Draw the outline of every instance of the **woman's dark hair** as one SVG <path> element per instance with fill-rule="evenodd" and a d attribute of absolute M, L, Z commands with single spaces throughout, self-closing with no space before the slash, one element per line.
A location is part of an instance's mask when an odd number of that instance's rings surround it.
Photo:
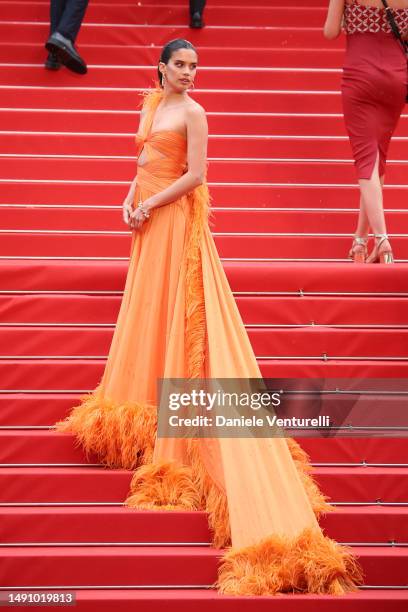
<path fill-rule="evenodd" d="M 190 49 L 197 54 L 195 47 L 188 41 L 184 39 L 179 38 L 170 41 L 163 47 L 160 58 L 159 62 L 166 64 L 168 63 L 173 53 L 181 49 Z M 162 87 L 163 85 L 162 78 L 163 76 L 158 67 L 158 72 L 159 82 Z"/>

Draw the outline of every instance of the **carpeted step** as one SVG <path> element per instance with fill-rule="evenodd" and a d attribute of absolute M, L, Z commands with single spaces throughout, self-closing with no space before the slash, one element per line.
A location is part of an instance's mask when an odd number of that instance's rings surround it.
<path fill-rule="evenodd" d="M 274 378 L 272 377 L 295 378 L 354 378 L 406 378 L 408 370 L 408 364 L 406 360 L 389 360 L 391 361 L 357 359 L 352 361 L 346 359 L 342 360 L 334 357 L 327 360 L 323 356 L 321 360 L 313 359 L 292 359 L 283 361 L 278 359 L 258 359 L 258 364 L 263 377 Z"/>
<path fill-rule="evenodd" d="M 110 503 L 121 503 L 126 497 L 129 491 L 132 472 L 124 470 L 84 467 L 0 467 L 0 503 L 52 503 L 56 502 L 81 503 L 89 502 Z M 408 468 L 338 467 L 320 467 L 314 469 L 313 474 L 321 489 L 333 503 L 367 503 L 374 504 L 379 500 L 384 503 L 408 503 Z M 13 463 L 13 458 L 17 453 L 13 446 L 13 436 L 2 431 L 0 438 L 5 447 L 0 453 L 0 463 Z"/>
<path fill-rule="evenodd" d="M 323 69 L 317 70 L 305 68 L 301 70 L 286 68 L 260 68 L 255 71 L 250 68 L 241 67 L 238 71 L 230 67 L 202 67 L 195 77 L 195 87 L 202 89 L 235 89 L 237 85 L 237 78 L 239 74 L 239 89 L 244 90 L 269 90 L 271 79 L 277 81 L 281 90 L 296 91 L 300 90 L 317 91 L 338 91 L 341 83 L 341 69 Z M 86 84 L 88 88 L 142 88 L 149 84 L 153 84 L 157 76 L 157 70 L 155 66 L 140 66 L 124 67 L 94 66 L 88 73 L 86 77 Z M 67 86 L 82 88 L 84 84 L 77 79 L 75 75 L 62 71 L 55 74 L 50 71 L 46 71 L 42 65 L 27 66 L 19 65 L 11 67 L 0 65 L 0 85 L 20 85 L 23 81 L 27 87 L 54 86 L 58 83 Z"/>
<path fill-rule="evenodd" d="M 16 358 L 12 359 L 0 360 L 1 389 L 5 391 L 48 391 L 79 392 L 83 393 L 95 389 L 103 374 L 106 360 L 86 359 L 75 359 L 71 360 L 57 359 L 30 359 Z M 258 359 L 261 375 L 268 378 L 401 378 L 406 378 L 408 374 L 408 364 L 406 360 L 348 360 L 328 359 L 323 357 L 319 359 L 292 359 L 288 360 L 270 359 Z"/>
<path fill-rule="evenodd" d="M 325 11 L 324 7 L 297 7 L 253 6 L 249 12 L 246 7 L 237 5 L 232 12 L 228 6 L 216 6 L 209 4 L 205 11 L 206 22 L 211 26 L 263 26 L 267 24 L 272 24 L 276 27 L 303 27 L 306 21 L 309 27 L 320 27 L 324 19 Z M 151 25 L 184 24 L 189 20 L 188 7 L 179 5 L 173 6 L 164 1 L 151 4 L 135 4 L 128 1 L 118 4 L 97 4 L 89 6 L 84 21 L 84 25 L 89 23 L 110 24 L 132 24 L 137 25 L 147 23 Z M 0 21 L 20 21 L 23 13 L 25 21 L 46 21 L 50 18 L 47 4 L 43 2 L 14 2 L 9 4 L 0 3 Z"/>
<path fill-rule="evenodd" d="M 242 157 L 255 157 L 254 153 L 258 148 L 265 157 L 289 157 L 288 152 L 294 157 L 316 157 L 323 158 L 327 155 L 337 159 L 344 157 L 351 158 L 351 151 L 341 114 L 326 114 L 318 113 L 298 115 L 284 112 L 277 114 L 271 112 L 255 113 L 244 113 L 207 112 L 209 131 L 209 156 Z M 0 129 L 6 133 L 2 134 L 3 150 L 12 138 L 20 144 L 29 147 L 32 143 L 47 144 L 51 153 L 56 154 L 65 150 L 57 147 L 67 147 L 72 143 L 78 142 L 78 152 L 116 155 L 127 154 L 131 145 L 133 155 L 135 150 L 134 135 L 138 129 L 140 111 L 136 104 L 134 109 L 115 111 L 73 110 L 68 114 L 60 109 L 0 109 Z M 408 132 L 408 116 L 402 115 L 394 138 L 390 146 L 389 159 L 393 159 L 405 151 Z"/>
<path fill-rule="evenodd" d="M 292 293 L 300 295 L 306 295 L 311 293 L 360 295 L 365 293 L 382 295 L 387 293 L 404 295 L 406 287 L 405 280 L 408 268 L 405 264 L 394 266 L 362 266 L 339 263 L 335 264 L 317 263 L 312 266 L 305 262 L 288 263 L 288 262 L 274 263 L 273 267 L 267 262 L 224 262 L 223 266 L 233 292 L 255 292 Z M 124 261 L 94 261 L 4 260 L 0 269 L 0 280 L 2 291 L 86 291 L 123 291 L 128 262 Z"/>
<path fill-rule="evenodd" d="M 276 327 L 291 325 L 301 326 L 322 325 L 352 327 L 386 326 L 392 328 L 408 325 L 407 304 L 405 298 L 380 297 L 349 297 L 267 296 L 237 296 L 236 301 L 245 325 L 271 325 Z M 104 295 L 57 294 L 9 295 L 0 295 L 0 317 L 3 327 L 7 324 L 22 324 L 31 325 L 47 323 L 115 326 L 121 301 L 121 295 L 112 296 Z"/>
<path fill-rule="evenodd" d="M 80 400 L 80 395 L 73 393 L 66 393 L 54 394 L 50 393 L 38 394 L 22 393 L 10 394 L 0 393 L 0 427 L 13 426 L 51 426 L 57 421 L 67 416 L 72 407 L 79 404 Z M 84 463 L 84 458 L 83 453 L 75 449 L 74 454 L 78 463 Z M 60 440 L 65 447 L 65 441 Z"/>
<path fill-rule="evenodd" d="M 328 161 L 323 163 L 298 161 L 285 162 L 279 161 L 268 162 L 263 160 L 259 161 L 211 161 L 209 168 L 209 182 L 218 182 L 247 183 L 254 182 L 267 184 L 272 180 L 277 183 L 320 184 L 324 183 L 335 184 L 351 183 L 356 177 L 352 162 L 344 162 Z M 54 159 L 51 167 L 42 159 L 5 157 L 2 161 L 2 175 L 5 180 L 17 180 L 21 179 L 51 181 L 55 180 L 82 181 L 94 181 L 99 182 L 102 175 L 104 181 L 130 181 L 134 176 L 136 169 L 136 161 L 119 159 L 111 160 L 86 159 L 81 161 L 79 168 L 74 159 Z M 387 175 L 391 184 L 406 185 L 406 169 L 403 162 L 393 162 L 388 165 Z"/>
<path fill-rule="evenodd" d="M 81 36 L 77 43 L 97 44 L 150 45 L 163 46 L 169 39 L 184 38 L 189 40 L 198 47 L 202 46 L 218 46 L 222 48 L 228 36 L 229 45 L 256 48 L 286 46 L 300 49 L 304 47 L 309 48 L 318 48 L 327 44 L 322 37 L 322 28 L 312 27 L 300 27 L 294 28 L 290 25 L 273 28 L 253 26 L 249 25 L 244 28 L 239 26 L 221 27 L 207 27 L 198 31 L 191 30 L 187 24 L 163 25 L 150 25 L 126 23 L 122 24 L 112 24 L 108 23 L 94 24 L 85 21 L 81 28 Z M 43 44 L 49 34 L 49 24 L 47 19 L 41 22 L 7 21 L 0 22 L 0 39 L 4 42 L 14 42 L 17 36 L 21 37 L 25 43 L 34 43 Z M 342 48 L 343 41 L 339 39 L 331 42 L 332 48 Z M 68 78 L 64 71 L 64 78 Z"/>
<path fill-rule="evenodd" d="M 385 503 L 408 503 L 408 467 L 401 468 L 393 468 L 355 467 L 349 468 L 327 467 L 319 467 L 314 469 L 313 474 L 322 491 L 326 494 L 333 503 L 340 502 L 345 503 L 349 502 L 372 503 L 378 501 Z"/>
<path fill-rule="evenodd" d="M 357 186 L 327 185 L 294 185 L 278 183 L 268 183 L 268 185 L 227 183 L 210 183 L 209 186 L 213 201 L 219 207 L 256 207 L 299 208 L 303 209 L 314 208 L 330 208 L 355 209 L 358 202 Z M 75 182 L 71 183 L 64 181 L 45 181 L 1 180 L 3 186 L 0 196 L 0 204 L 64 205 L 109 206 L 121 204 L 128 190 L 130 183 L 130 179 L 122 183 Z M 407 190 L 405 186 L 388 186 L 384 188 L 386 209 L 404 209 Z"/>
<path fill-rule="evenodd" d="M 211 230 L 216 233 L 251 233 L 270 232 L 276 234 L 282 233 L 327 234 L 353 234 L 356 220 L 356 211 L 314 211 L 282 210 L 221 209 L 214 207 L 211 221 Z M 23 206 L 1 206 L 0 211 L 0 230 L 4 230 L 91 231 L 108 232 L 117 231 L 122 232 L 128 229 L 122 218 L 122 208 L 99 208 L 37 207 Z M 408 233 L 408 211 L 389 211 L 387 215 L 388 234 Z"/>
<path fill-rule="evenodd" d="M 316 136 L 308 136 L 309 132 L 319 131 L 283 116 L 275 119 L 276 128 L 271 128 L 272 135 L 256 135 L 259 128 L 253 125 L 254 121 L 246 121 L 239 124 L 239 129 L 230 127 L 227 121 L 225 128 L 219 127 L 214 129 L 213 135 L 209 137 L 209 158 L 211 164 L 214 159 L 224 158 L 228 159 L 232 158 L 284 160 L 298 159 L 315 160 L 351 160 L 351 152 L 349 143 L 345 136 L 339 135 L 335 141 Z M 74 133 L 60 131 L 57 127 L 51 132 L 40 130 L 40 126 L 32 132 L 16 128 L 12 130 L 10 125 L 2 135 L 3 150 L 5 155 L 34 156 L 78 156 L 77 162 L 85 155 L 97 157 L 104 156 L 111 158 L 122 156 L 134 158 L 136 152 L 134 136 L 138 123 L 138 116 L 134 115 L 131 126 L 125 126 L 127 131 L 106 131 L 102 127 L 90 126 L 88 132 L 85 121 L 81 130 Z M 404 160 L 407 138 L 403 136 L 392 142 L 389 154 L 390 162 Z M 117 122 L 117 130 L 122 129 L 120 120 L 108 124 L 114 130 Z M 212 121 L 210 116 L 210 123 L 218 123 L 225 119 L 221 114 Z M 263 123 L 262 119 L 254 114 L 249 117 Z M 34 116 L 34 120 L 41 124 L 41 116 Z M 323 115 L 320 119 L 325 124 Z M 338 131 L 335 125 L 333 130 Z"/>
<path fill-rule="evenodd" d="M 207 516 L 204 512 L 161 512 L 141 511 L 121 506 L 68 506 L 62 507 L 43 506 L 39 507 L 0 507 L 0 536 L 3 543 L 53 542 L 112 542 L 122 543 L 129 542 L 149 544 L 158 543 L 210 544 L 210 537 Z M 394 533 L 390 524 L 391 531 L 384 533 Z"/>
<path fill-rule="evenodd" d="M 233 47 L 224 47 L 221 55 L 218 47 L 203 46 L 199 44 L 199 58 L 200 66 L 248 66 L 279 67 L 283 66 L 296 67 L 302 65 L 306 67 L 335 68 L 341 66 L 344 53 L 343 49 L 324 48 L 324 54 L 321 49 L 303 49 L 300 55 L 298 49 L 279 47 L 263 49 L 239 46 Z M 94 65 L 154 65 L 161 52 L 161 46 L 119 45 L 107 45 L 102 42 L 94 45 L 80 42 L 80 48 L 90 67 Z M 15 63 L 44 63 L 45 51 L 38 44 L 21 42 L 17 43 L 13 42 L 6 43 L 0 42 L 0 62 L 9 63 L 11 53 Z"/>
<path fill-rule="evenodd" d="M 63 322 L 70 323 L 77 322 L 82 324 L 89 323 L 103 325 L 115 325 L 121 301 L 121 296 L 61 295 L 43 295 L 0 295 L 0 319 L 3 325 L 8 322 L 12 323 L 23 322 L 29 324 L 38 322 L 51 323 Z"/>
<path fill-rule="evenodd" d="M 161 612 L 164 606 L 171 612 L 190 612 L 192 608 L 197 612 L 206 612 L 210 609 L 214 612 L 255 612 L 262 611 L 296 612 L 300 609 L 304 612 L 315 612 L 317 606 L 321 612 L 372 612 L 375 606 L 379 606 L 382 612 L 406 612 L 408 601 L 408 595 L 405 591 L 382 589 L 369 591 L 363 590 L 338 598 L 322 595 L 286 595 L 282 597 L 241 597 L 220 595 L 213 589 L 189 589 L 185 590 L 175 589 L 123 589 L 119 590 L 107 589 L 98 590 L 82 589 L 76 592 L 77 607 L 87 612 L 110 612 L 113 608 L 119 612 L 128 612 L 131 608 L 151 612 Z"/>
<path fill-rule="evenodd" d="M 408 359 L 408 330 L 402 329 L 395 330 L 375 329 L 366 330 L 357 328 L 352 331 L 336 328 L 337 329 L 318 328 L 311 326 L 304 330 L 295 329 L 263 328 L 247 328 L 248 334 L 255 353 L 259 358 L 272 357 L 276 358 L 287 357 L 300 358 L 305 357 L 314 358 L 323 357 L 344 359 L 359 357 L 363 360 L 371 357 Z"/>
<path fill-rule="evenodd" d="M 34 586 L 81 585 L 89 587 L 95 585 L 182 586 L 205 586 L 213 584 L 217 577 L 216 573 L 221 551 L 204 547 L 113 547 L 26 547 L 0 548 L 0 554 L 3 558 L 3 584 L 10 586 Z M 355 552 L 364 571 L 366 584 L 381 586 L 397 586 L 405 584 L 408 567 L 408 549 L 394 547 L 353 547 Z"/>
<path fill-rule="evenodd" d="M 303 235 L 300 231 L 298 235 L 246 235 L 242 234 L 232 235 L 215 235 L 214 239 L 220 258 L 249 260 L 266 259 L 281 261 L 306 261 L 347 262 L 350 245 L 350 236 L 322 235 Z M 95 233 L 44 232 L 38 231 L 26 232 L 6 232 L 1 233 L 0 256 L 4 258 L 19 257 L 56 258 L 60 257 L 77 258 L 89 257 L 94 258 L 129 258 L 131 243 L 131 231 L 125 228 L 121 234 Z M 391 236 L 395 261 L 408 262 L 408 235 Z"/>
<path fill-rule="evenodd" d="M 198 90 L 194 92 L 194 99 L 198 102 L 209 112 L 225 112 L 225 108 L 233 108 L 235 113 L 244 112 L 265 112 L 265 108 L 270 113 L 313 113 L 318 109 L 320 113 L 341 113 L 341 102 L 340 91 L 319 92 L 281 90 L 276 79 L 276 84 L 272 85 L 269 91 L 262 91 L 262 95 L 254 91 L 246 91 L 236 87 L 232 91 L 218 90 Z M 122 89 L 107 88 L 98 90 L 94 88 L 62 86 L 57 86 L 54 79 L 47 87 L 31 86 L 30 89 L 25 88 L 24 108 L 78 109 L 129 110 L 133 112 L 140 107 L 140 91 L 134 88 Z M 2 107 L 19 107 L 21 99 L 21 90 L 18 86 L 6 85 L 2 87 Z"/>
<path fill-rule="evenodd" d="M 34 548 L 26 547 L 0 548 L 3 569 L 2 584 L 9 586 L 17 586 L 21 584 L 28 586 L 87 585 L 114 585 L 121 586 L 132 585 L 156 587 L 160 585 L 173 586 L 206 586 L 212 584 L 216 578 L 217 566 L 221 551 L 206 547 L 110 547 L 48 547 Z M 394 568 L 395 561 L 390 555 L 383 554 L 384 564 L 388 562 L 390 571 Z"/>
<path fill-rule="evenodd" d="M 204 512 L 161 512 L 140 511 L 120 506 L 57 506 L 23 507 L 0 507 L 0 538 L 3 543 L 63 543 L 108 542 L 125 543 L 131 541 L 135 543 L 151 543 L 153 536 L 154 542 L 169 543 L 175 542 L 203 544 L 211 542 L 207 517 Z M 328 536 L 343 543 L 387 543 L 392 542 L 401 543 L 408 542 L 408 508 L 404 506 L 338 506 L 335 512 L 331 512 L 320 518 L 320 524 Z"/>
<path fill-rule="evenodd" d="M 293 415 L 302 418 L 320 415 L 330 415 L 332 426 L 340 426 L 341 429 L 323 433 L 328 437 L 358 435 L 382 435 L 403 436 L 406 425 L 404 395 L 398 392 L 406 392 L 406 383 L 403 379 L 399 380 L 390 379 L 375 381 L 371 389 L 369 381 L 354 381 L 350 386 L 349 379 L 335 378 L 335 379 L 318 383 L 326 389 L 341 389 L 344 395 L 330 396 L 323 396 L 323 403 L 307 408 L 301 402 L 305 399 L 300 395 L 297 402 L 291 402 L 289 406 L 283 403 L 283 410 L 278 411 L 278 417 Z M 72 407 L 80 404 L 80 393 L 51 393 L 44 390 L 43 392 L 27 391 L 1 392 L 0 397 L 0 426 L 5 429 L 14 430 L 28 430 L 32 428 L 47 429 L 57 421 L 67 416 Z M 287 435 L 309 437 L 312 433 L 295 427 L 287 430 Z M 61 451 L 71 457 L 71 448 L 65 449 L 69 442 L 65 441 L 64 448 L 58 449 L 58 456 Z M 354 386 L 356 390 L 355 395 L 346 395 L 345 392 L 351 392 Z M 283 381 L 279 378 L 275 383 L 282 386 Z M 299 380 L 298 387 L 307 386 Z M 52 461 L 54 456 L 50 448 L 50 454 Z M 353 432 L 352 427 L 361 429 Z M 82 464 L 83 457 L 77 457 Z M 392 433 L 386 430 L 391 427 Z M 386 419 L 383 413 L 386 409 Z"/>
<path fill-rule="evenodd" d="M 405 266 L 362 266 L 343 264 L 317 264 L 313 266 L 305 262 L 275 264 L 272 269 L 269 264 L 263 262 L 242 264 L 232 262 L 225 263 L 224 267 L 232 289 L 237 292 L 250 291 L 271 291 L 275 292 L 300 291 L 304 294 L 311 292 L 327 292 L 340 294 L 344 292 L 357 293 L 380 293 L 404 291 L 404 274 Z"/>
<path fill-rule="evenodd" d="M 401 464 L 408 464 L 408 450 L 406 442 L 406 438 L 393 438 L 377 437 L 358 438 L 354 437 L 346 438 L 337 437 L 332 439 L 326 438 L 310 438 L 302 437 L 297 440 L 315 464 L 346 463 Z"/>
<path fill-rule="evenodd" d="M 85 393 L 95 388 L 103 373 L 105 366 L 105 360 L 99 359 L 77 359 L 73 360 L 59 359 L 1 359 L 0 364 L 0 373 L 3 391 L 45 391 L 68 392 Z M 346 360 L 302 359 L 281 360 L 277 359 L 259 359 L 258 362 L 262 376 L 270 378 L 379 378 L 406 378 L 408 374 L 408 363 L 404 361 L 367 360 L 351 361 Z"/>
<path fill-rule="evenodd" d="M 65 417 L 74 406 L 80 404 L 80 393 L 54 393 L 45 389 L 37 393 L 26 391 L 11 393 L 4 392 L 0 394 L 0 426 L 5 428 L 22 427 L 26 430 L 23 434 L 17 431 L 13 433 L 12 453 L 17 452 L 15 460 L 21 463 L 25 457 L 25 462 L 71 462 L 84 463 L 85 457 L 78 449 L 73 447 L 73 441 L 64 437 L 58 441 L 54 438 L 48 439 L 45 447 L 37 446 L 37 436 L 26 429 L 33 427 L 50 427 L 57 421 Z M 346 422 L 348 426 L 352 417 L 354 427 L 367 425 L 367 421 L 362 419 L 365 409 L 369 419 L 369 425 L 378 429 L 371 434 L 380 436 L 385 433 L 382 428 L 386 426 L 401 427 L 406 426 L 404 396 L 386 396 L 387 417 L 384 421 L 384 397 L 374 393 L 362 395 L 359 399 L 357 412 L 351 413 L 347 406 L 347 398 L 345 398 L 345 414 L 351 418 Z M 362 449 L 346 446 L 346 450 L 337 451 L 331 459 L 331 443 L 336 450 L 339 443 L 338 436 L 352 434 L 344 430 L 336 432 L 336 437 L 330 437 L 326 454 L 322 459 L 317 457 L 316 461 L 334 461 L 357 463 L 366 461 L 371 462 L 408 463 L 408 454 L 403 452 L 402 441 L 394 437 L 399 433 L 394 430 L 392 439 L 384 438 L 385 449 L 380 453 L 375 445 L 375 452 L 370 452 L 366 447 L 372 443 L 365 441 Z M 394 393 L 404 385 L 404 381 L 394 379 L 381 383 L 382 391 L 387 390 Z M 349 388 L 347 379 L 334 379 L 330 384 L 344 390 Z M 308 437 L 303 436 L 303 444 L 310 444 Z M 288 435 L 302 435 L 293 430 Z M 395 452 L 391 451 L 393 443 L 397 445 Z M 370 382 L 366 381 L 365 388 L 370 387 Z M 314 456 L 314 447 L 312 442 L 312 459 Z M 31 383 L 29 378 L 26 383 L 26 387 Z M 293 414 L 298 416 L 298 411 L 293 410 Z M 324 445 L 324 441 L 315 443 Z M 367 435 L 367 430 L 360 435 Z M 405 433 L 400 430 L 400 436 Z M 29 372 L 35 371 L 34 367 Z M 353 444 L 351 439 L 348 444 Z"/>
<path fill-rule="evenodd" d="M 116 470 L 83 466 L 79 468 L 14 468 L 0 467 L 0 503 L 30 503 L 35 502 L 46 503 L 53 502 L 122 503 L 129 493 L 132 471 Z M 0 432 L 3 439 L 4 432 Z"/>
<path fill-rule="evenodd" d="M 260 358 L 272 357 L 278 359 L 283 357 L 304 358 L 336 358 L 343 359 L 359 357 L 363 359 L 372 357 L 408 359 L 408 329 L 359 329 L 347 330 L 339 328 L 325 328 L 310 326 L 304 329 L 256 327 L 249 326 L 247 330 L 254 352 Z M 113 334 L 113 328 L 92 327 L 56 327 L 46 326 L 20 327 L 11 325 L 7 327 L 0 327 L 0 357 L 18 356 L 22 357 L 31 356 L 62 357 L 66 356 L 102 358 L 108 356 Z"/>
<path fill-rule="evenodd" d="M 332 437 L 328 438 L 318 437 L 301 437 L 296 438 L 307 453 L 314 464 L 362 464 L 366 463 L 381 464 L 408 464 L 408 447 L 406 437 Z M 86 458 L 83 451 L 75 442 L 75 438 L 70 434 L 44 430 L 37 430 L 13 431 L 1 430 L 0 435 L 1 444 L 0 451 L 0 463 L 20 464 L 37 463 L 73 463 L 86 464 Z M 99 463 L 96 457 L 90 456 L 89 461 L 93 463 Z M 71 407 L 78 404 L 74 401 Z"/>
<path fill-rule="evenodd" d="M 88 462 L 92 464 L 100 464 L 99 459 L 93 455 L 86 457 L 84 451 L 76 442 L 72 435 L 59 433 L 47 430 L 16 430 L 12 431 L 4 430 L 0 430 L 0 439 L 2 442 L 0 453 L 0 463 L 7 464 L 41 464 L 45 463 L 66 464 L 83 464 L 85 467 Z M 80 402 L 74 400 L 68 409 L 71 409 Z M 105 472 L 103 471 L 98 475 L 103 477 Z M 49 425 L 53 425 L 57 421 L 52 421 Z"/>
<path fill-rule="evenodd" d="M 403 326 L 408 324 L 408 316 L 405 298 L 379 297 L 327 297 L 323 296 L 313 297 L 304 296 L 300 297 L 264 296 L 237 296 L 236 300 L 241 314 L 246 325 L 267 323 L 274 325 L 325 325 L 342 326 L 399 325 Z"/>
<path fill-rule="evenodd" d="M 233 160 L 235 161 L 212 161 L 209 165 L 209 182 L 258 183 L 284 183 L 313 184 L 346 184 L 355 181 L 355 171 L 352 162 L 327 161 L 323 163 L 315 162 L 295 161 L 286 162 L 280 161 L 269 162 L 265 161 Z M 54 159 L 51 167 L 44 159 L 4 157 L 2 161 L 1 173 L 3 178 L 9 180 L 37 180 L 52 181 L 56 180 L 81 181 L 95 181 L 100 182 L 102 176 L 104 181 L 131 181 L 136 171 L 136 160 L 110 159 L 84 159 L 79 166 L 75 159 Z M 391 184 L 407 185 L 407 180 L 406 168 L 403 162 L 390 162 L 387 168 L 387 177 Z"/>

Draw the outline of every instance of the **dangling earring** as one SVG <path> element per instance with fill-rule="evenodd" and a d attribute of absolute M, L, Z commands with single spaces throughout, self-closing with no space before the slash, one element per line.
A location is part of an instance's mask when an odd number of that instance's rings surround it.
<path fill-rule="evenodd" d="M 162 74 L 162 87 L 164 88 L 166 82 L 166 78 L 164 74 Z"/>

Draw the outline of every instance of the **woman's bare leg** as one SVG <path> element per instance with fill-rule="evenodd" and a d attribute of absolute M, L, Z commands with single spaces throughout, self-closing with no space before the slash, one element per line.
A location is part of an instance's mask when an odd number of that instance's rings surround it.
<path fill-rule="evenodd" d="M 355 235 L 362 238 L 367 238 L 370 230 L 370 226 L 367 213 L 364 202 L 364 200 L 360 192 L 359 214 L 358 219 L 357 228 L 355 232 Z M 384 174 L 380 178 L 381 188 L 384 184 Z"/>
<path fill-rule="evenodd" d="M 355 263 L 364 263 L 367 255 L 367 244 L 369 229 L 369 224 L 363 198 L 360 192 L 360 203 L 358 221 L 352 246 L 349 253 L 349 257 L 353 259 Z"/>
<path fill-rule="evenodd" d="M 377 156 L 371 179 L 359 179 L 361 195 L 361 204 L 358 227 L 358 231 L 368 231 L 368 225 L 374 234 L 387 234 L 383 203 L 383 190 L 384 176 L 379 177 L 379 155 L 377 152 Z M 391 249 L 389 242 L 386 239 L 381 246 L 381 251 Z M 375 254 L 375 248 L 371 255 L 367 261 L 371 261 Z M 359 236 L 364 235 L 358 233 Z"/>
<path fill-rule="evenodd" d="M 369 222 L 367 212 L 365 206 L 364 200 L 360 192 L 360 204 L 358 221 L 356 230 L 355 235 L 362 238 L 367 238 L 369 231 Z"/>

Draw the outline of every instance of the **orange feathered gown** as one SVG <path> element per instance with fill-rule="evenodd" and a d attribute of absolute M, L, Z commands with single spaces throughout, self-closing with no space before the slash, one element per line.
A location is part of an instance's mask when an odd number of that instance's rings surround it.
<path fill-rule="evenodd" d="M 190 439 L 156 438 L 157 378 L 262 378 L 257 362 L 222 266 L 208 225 L 209 195 L 205 184 L 179 200 L 155 209 L 139 231 L 133 231 L 129 267 L 122 301 L 104 374 L 94 392 L 83 397 L 67 418 L 57 424 L 57 430 L 74 433 L 86 451 L 95 454 L 109 467 L 135 469 L 126 505 L 140 509 L 171 510 L 206 510 L 213 535 L 213 546 L 227 548 L 220 566 L 217 586 L 221 593 L 240 595 L 269 595 L 288 592 L 341 594 L 354 589 L 361 579 L 359 569 L 350 551 L 324 536 L 317 521 L 318 514 L 330 509 L 311 476 L 307 457 L 295 441 L 283 438 L 220 438 Z M 145 99 L 146 116 L 144 134 L 138 139 L 139 153 L 144 149 L 145 163 L 138 167 L 135 201 L 143 200 L 168 186 L 186 171 L 187 141 L 181 134 L 169 131 L 151 132 L 152 118 L 163 93 L 154 90 Z"/>

